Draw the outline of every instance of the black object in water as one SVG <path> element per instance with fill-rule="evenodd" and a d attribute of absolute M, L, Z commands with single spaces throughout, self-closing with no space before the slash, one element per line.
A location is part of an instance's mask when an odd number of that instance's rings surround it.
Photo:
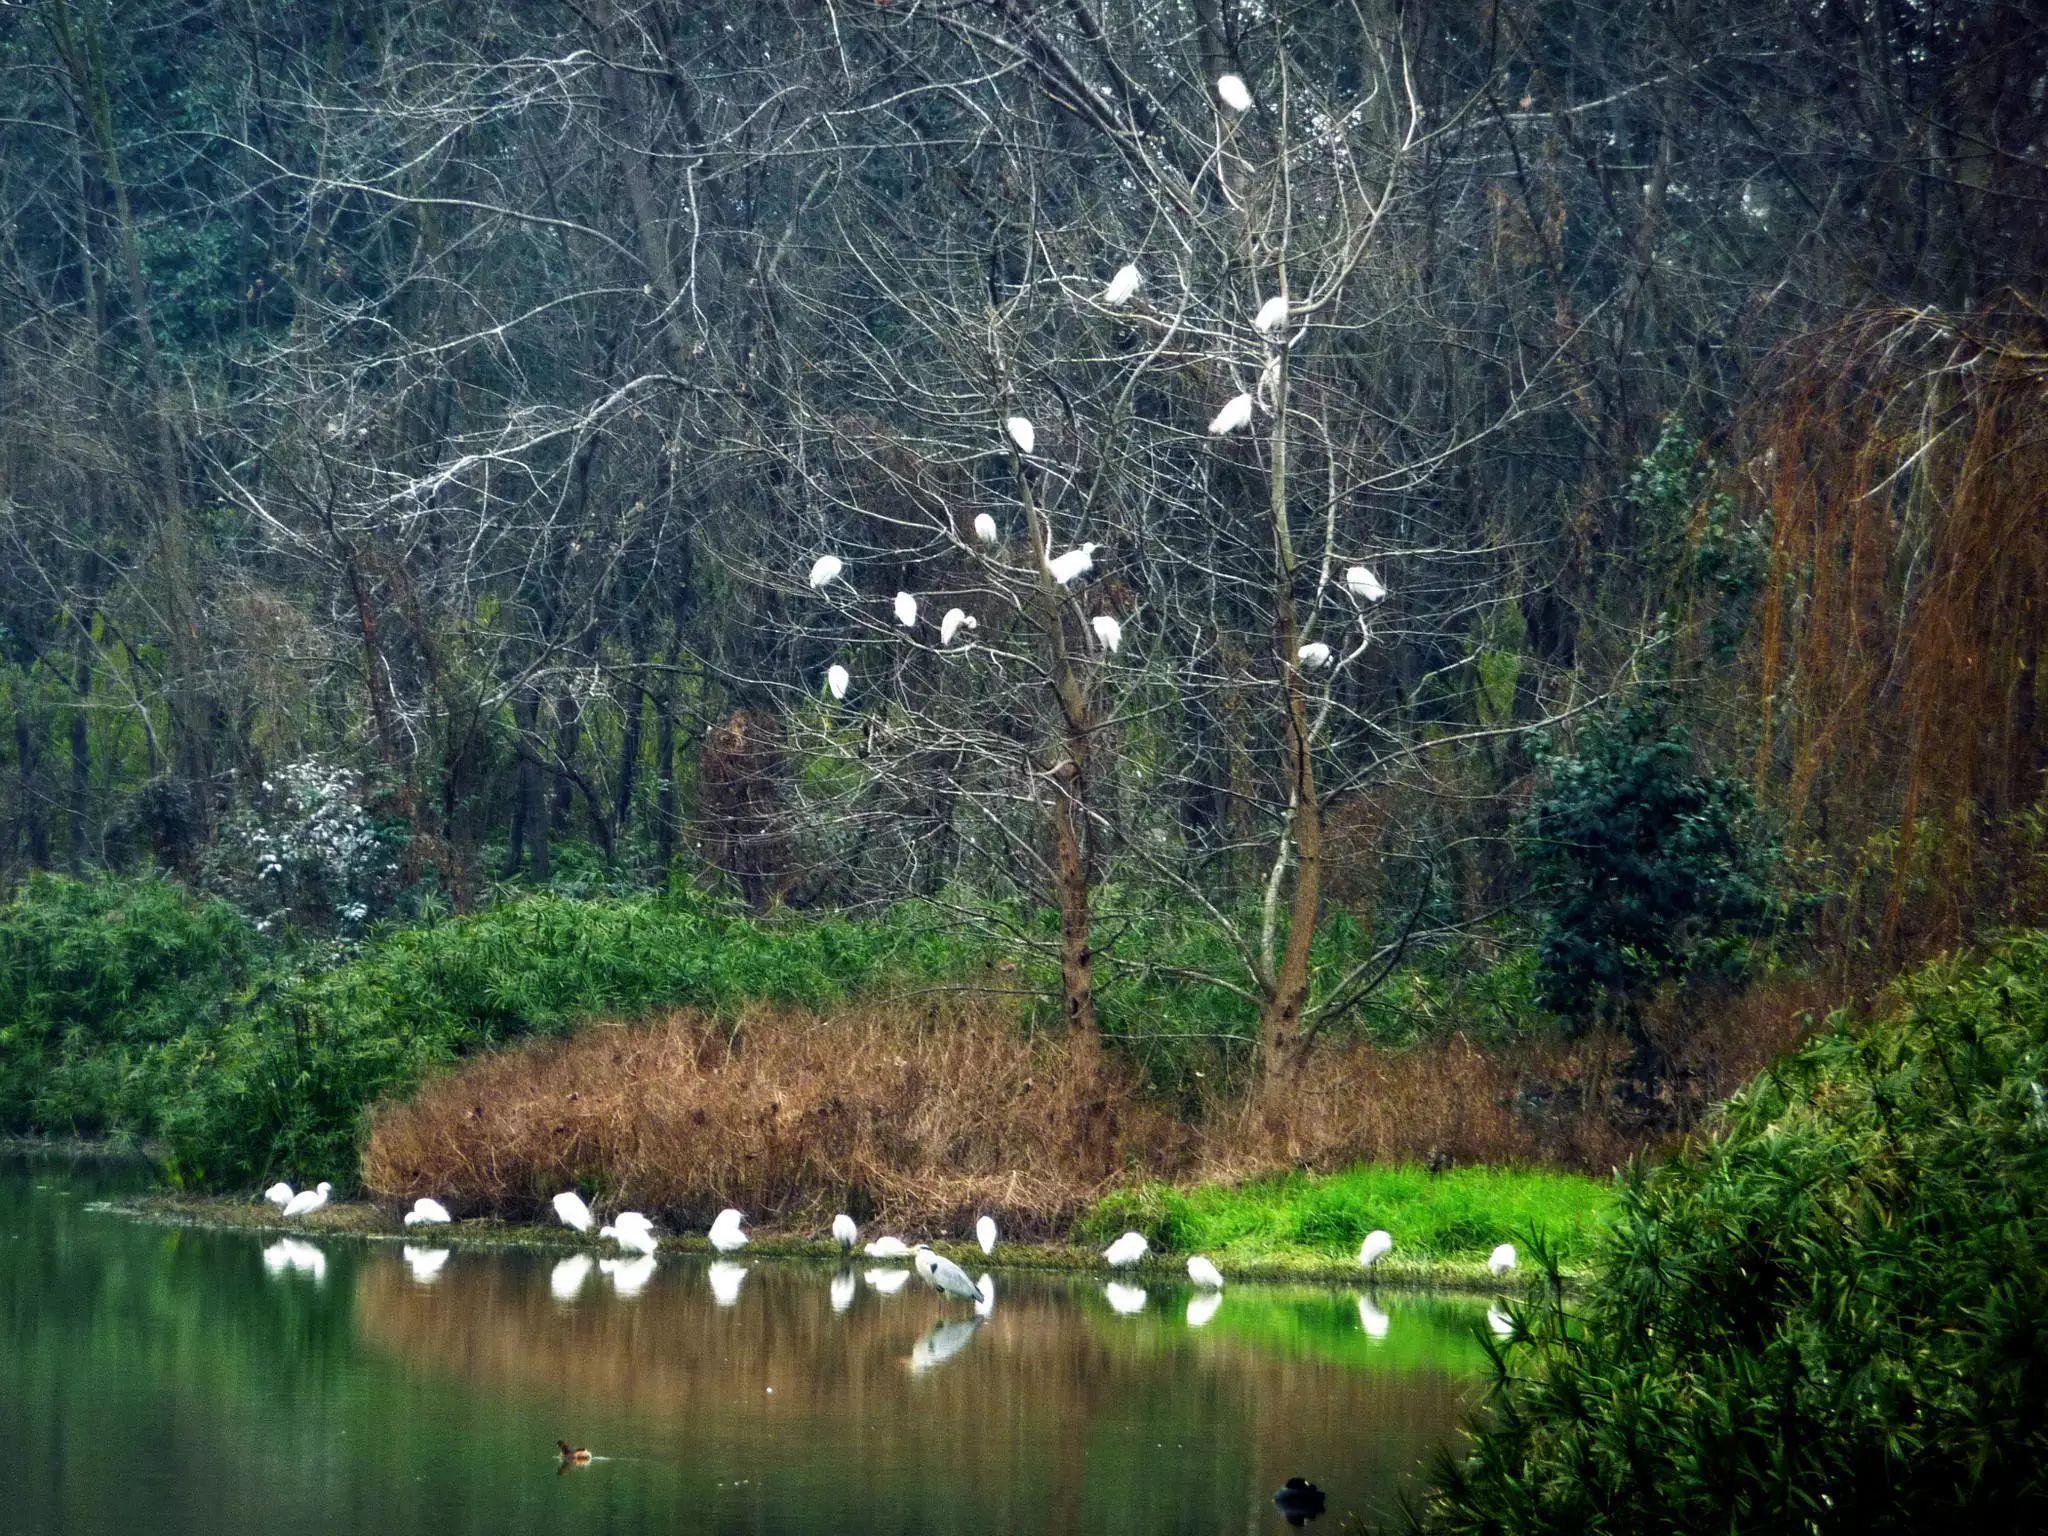
<path fill-rule="evenodd" d="M 1298 1476 L 1289 1478 L 1284 1486 L 1274 1494 L 1274 1501 L 1290 1526 L 1300 1527 L 1325 1512 L 1326 1496 L 1320 1488 Z"/>

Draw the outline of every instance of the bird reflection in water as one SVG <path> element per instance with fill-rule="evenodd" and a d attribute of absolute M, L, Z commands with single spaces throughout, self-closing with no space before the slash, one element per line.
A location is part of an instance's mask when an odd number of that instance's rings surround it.
<path fill-rule="evenodd" d="M 1186 1313 L 1186 1323 L 1189 1328 L 1200 1328 L 1205 1326 L 1215 1317 L 1223 1302 L 1223 1292 L 1214 1290 L 1200 1291 L 1189 1298 Z"/>
<path fill-rule="evenodd" d="M 852 1270 L 843 1270 L 833 1276 L 830 1283 L 829 1294 L 831 1307 L 834 1313 L 844 1312 L 851 1305 L 857 1291 L 858 1279 Z"/>
<path fill-rule="evenodd" d="M 293 1271 L 308 1273 L 317 1284 L 324 1280 L 327 1261 L 324 1252 L 315 1245 L 293 1238 L 282 1238 L 263 1250 L 262 1259 L 266 1272 L 275 1277 Z"/>
<path fill-rule="evenodd" d="M 555 1301 L 566 1302 L 573 1300 L 580 1291 L 592 1270 L 593 1262 L 588 1254 L 576 1254 L 562 1260 L 553 1266 L 550 1277 L 550 1288 Z"/>
<path fill-rule="evenodd" d="M 965 1348 L 982 1325 L 980 1316 L 966 1319 L 941 1320 L 914 1344 L 909 1364 L 912 1373 L 922 1373 L 948 1360 Z"/>
<path fill-rule="evenodd" d="M 708 1267 L 706 1275 L 715 1302 L 722 1307 L 731 1307 L 737 1303 L 742 1283 L 747 1273 L 747 1266 L 719 1260 Z"/>
<path fill-rule="evenodd" d="M 1361 1329 L 1372 1339 L 1381 1340 L 1387 1337 L 1390 1324 L 1388 1314 L 1377 1306 L 1369 1296 L 1362 1294 L 1358 1297 L 1358 1311 Z"/>
<path fill-rule="evenodd" d="M 1143 1311 L 1147 1302 L 1147 1292 L 1144 1287 L 1115 1281 L 1104 1284 L 1104 1294 L 1112 1309 L 1119 1315 L 1130 1316 Z"/>
<path fill-rule="evenodd" d="M 615 1292 L 620 1298 L 631 1298 L 637 1296 L 653 1278 L 657 1264 L 653 1257 L 644 1255 L 633 1259 L 611 1259 L 598 1261 L 600 1270 L 610 1278 Z"/>
<path fill-rule="evenodd" d="M 906 1269 L 868 1269 L 863 1276 L 871 1289 L 885 1296 L 894 1296 L 902 1290 L 910 1278 L 910 1271 Z"/>
<path fill-rule="evenodd" d="M 434 1248 L 404 1244 L 402 1248 L 402 1257 L 409 1270 L 413 1281 L 422 1286 L 433 1285 L 451 1256 L 451 1250 L 444 1248 Z"/>

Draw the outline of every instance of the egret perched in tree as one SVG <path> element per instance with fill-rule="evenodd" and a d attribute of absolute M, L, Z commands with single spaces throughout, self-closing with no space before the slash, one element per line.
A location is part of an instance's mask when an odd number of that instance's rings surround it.
<path fill-rule="evenodd" d="M 1289 301 L 1285 295 L 1275 295 L 1265 300 L 1257 312 L 1253 322 L 1256 330 L 1263 334 L 1269 334 L 1286 322 L 1290 312 Z"/>
<path fill-rule="evenodd" d="M 831 1227 L 831 1234 L 843 1251 L 850 1251 L 858 1240 L 858 1227 L 852 1218 L 847 1213 L 840 1213 L 834 1217 Z"/>
<path fill-rule="evenodd" d="M 898 591 L 895 595 L 893 602 L 894 613 L 897 621 L 901 626 L 908 628 L 915 626 L 918 610 L 918 604 L 915 596 L 903 591 Z"/>
<path fill-rule="evenodd" d="M 970 630 L 978 629 L 978 621 L 957 607 L 948 610 L 941 620 L 940 633 L 942 646 L 951 644 L 956 634 L 963 628 Z"/>
<path fill-rule="evenodd" d="M 931 1250 L 927 1245 L 919 1244 L 913 1250 L 912 1257 L 914 1270 L 933 1288 L 948 1296 L 978 1304 L 981 1299 L 980 1290 L 958 1265 Z"/>
<path fill-rule="evenodd" d="M 868 1269 L 863 1277 L 870 1288 L 883 1295 L 893 1296 L 901 1291 L 911 1277 L 911 1271 L 904 1269 Z"/>
<path fill-rule="evenodd" d="M 1495 1248 L 1488 1257 L 1487 1266 L 1490 1273 L 1496 1277 L 1509 1273 L 1516 1267 L 1517 1255 L 1514 1246 L 1510 1243 L 1502 1243 Z"/>
<path fill-rule="evenodd" d="M 1365 601 L 1378 603 L 1386 597 L 1387 589 L 1376 573 L 1365 565 L 1354 565 L 1347 568 L 1345 575 L 1346 588 L 1353 596 Z"/>
<path fill-rule="evenodd" d="M 1188 1327 L 1197 1329 L 1206 1326 L 1221 1308 L 1223 1298 L 1220 1290 L 1203 1290 L 1190 1297 L 1186 1312 L 1186 1322 Z"/>
<path fill-rule="evenodd" d="M 587 1233 L 593 1228 L 594 1220 L 590 1209 L 580 1196 L 572 1191 L 566 1191 L 553 1197 L 552 1208 L 562 1223 L 580 1232 Z"/>
<path fill-rule="evenodd" d="M 1383 1229 L 1377 1229 L 1367 1234 L 1361 1245 L 1358 1256 L 1358 1262 L 1361 1267 L 1372 1269 L 1391 1249 L 1394 1243 L 1390 1233 Z"/>
<path fill-rule="evenodd" d="M 838 557 L 829 553 L 820 556 L 814 561 L 808 576 L 808 584 L 813 590 L 822 588 L 841 575 L 844 569 L 843 561 Z"/>
<path fill-rule="evenodd" d="M 1125 1269 L 1135 1266 L 1149 1252 L 1149 1244 L 1144 1236 L 1134 1231 L 1127 1231 L 1104 1250 L 1103 1258 L 1112 1268 Z"/>
<path fill-rule="evenodd" d="M 448 1224 L 453 1219 L 445 1206 L 432 1198 L 422 1197 L 416 1201 L 414 1208 L 404 1216 L 403 1225 L 410 1226 L 428 1224 Z"/>
<path fill-rule="evenodd" d="M 1189 1278 L 1196 1285 L 1211 1289 L 1221 1289 L 1224 1284 L 1224 1277 L 1211 1260 L 1202 1255 L 1190 1256 L 1186 1266 Z"/>
<path fill-rule="evenodd" d="M 1389 1316 L 1367 1296 L 1361 1295 L 1358 1299 L 1358 1309 L 1361 1327 L 1368 1337 L 1376 1340 L 1386 1338 L 1389 1328 Z"/>
<path fill-rule="evenodd" d="M 717 1305 L 724 1307 L 733 1306 L 737 1302 L 743 1280 L 748 1271 L 745 1265 L 722 1261 L 715 1261 L 707 1268 L 706 1277 Z"/>
<path fill-rule="evenodd" d="M 1141 273 L 1135 264 L 1126 264 L 1117 271 L 1101 294 L 1101 302 L 1106 305 L 1118 306 L 1127 302 L 1136 294 L 1142 283 Z"/>
<path fill-rule="evenodd" d="M 1135 1315 L 1143 1310 L 1149 1295 L 1143 1286 L 1112 1281 L 1105 1284 L 1104 1294 L 1115 1313 L 1125 1316 Z"/>
<path fill-rule="evenodd" d="M 409 1269 L 414 1282 L 421 1285 L 429 1285 L 435 1282 L 441 1269 L 448 1262 L 451 1250 L 444 1248 L 428 1248 L 405 1244 L 402 1248 L 402 1256 Z"/>
<path fill-rule="evenodd" d="M 1216 93 L 1226 106 L 1239 113 L 1247 112 L 1254 102 L 1247 85 L 1242 78 L 1234 73 L 1227 73 L 1218 77 L 1215 83 Z"/>
<path fill-rule="evenodd" d="M 550 1287 L 553 1297 L 558 1301 L 570 1301 L 578 1294 L 593 1268 L 593 1261 L 588 1254 L 575 1254 L 558 1262 L 551 1270 Z"/>
<path fill-rule="evenodd" d="M 1075 549 L 1051 558 L 1047 562 L 1047 568 L 1057 583 L 1065 585 L 1088 573 L 1093 567 L 1095 552 L 1102 546 L 1093 542 L 1087 542 Z"/>
<path fill-rule="evenodd" d="M 1122 634 L 1122 626 L 1117 619 L 1109 615 L 1097 615 L 1090 620 L 1091 628 L 1097 639 L 1109 653 L 1114 653 L 1119 650 Z"/>
<path fill-rule="evenodd" d="M 290 1203 L 294 1195 L 292 1187 L 287 1182 L 279 1181 L 268 1188 L 264 1193 L 264 1199 L 282 1208 Z"/>
<path fill-rule="evenodd" d="M 719 1213 L 709 1229 L 708 1238 L 712 1246 L 721 1253 L 736 1251 L 747 1244 L 749 1238 L 741 1229 L 743 1218 L 741 1212 L 733 1208 L 726 1208 Z"/>
<path fill-rule="evenodd" d="M 982 543 L 992 545 L 999 541 L 999 532 L 995 520 L 991 514 L 984 512 L 975 515 L 972 526 L 977 539 Z"/>
<path fill-rule="evenodd" d="M 857 1291 L 858 1279 L 850 1270 L 834 1275 L 829 1286 L 829 1297 L 832 1310 L 836 1313 L 845 1311 L 851 1304 Z"/>
<path fill-rule="evenodd" d="M 985 1256 L 993 1254 L 998 1240 L 997 1226 L 993 1218 L 983 1214 L 976 1223 L 976 1239 Z"/>
<path fill-rule="evenodd" d="M 1210 435 L 1224 436 L 1246 425 L 1253 418 L 1254 400 L 1250 393 L 1240 393 L 1225 403 L 1212 419 L 1207 428 Z"/>
<path fill-rule="evenodd" d="M 828 667 L 826 675 L 826 687 L 835 701 L 844 700 L 850 684 L 850 673 L 843 665 L 835 663 Z"/>
<path fill-rule="evenodd" d="M 1021 453 L 1028 456 L 1035 451 L 1035 427 L 1029 418 L 1021 415 L 1013 415 L 1006 419 L 1005 428 L 1009 436 Z"/>
<path fill-rule="evenodd" d="M 282 1214 L 286 1217 L 302 1217 L 319 1209 L 328 1203 L 331 1186 L 328 1181 L 321 1181 L 314 1190 L 298 1192 L 284 1207 Z"/>
<path fill-rule="evenodd" d="M 1309 642 L 1300 646 L 1297 655 L 1299 666 L 1305 672 L 1316 671 L 1330 663 L 1332 656 L 1331 646 L 1321 642 Z"/>
<path fill-rule="evenodd" d="M 891 1259 L 907 1257 L 913 1250 L 899 1238 L 892 1236 L 884 1236 L 865 1244 L 863 1251 L 868 1257 L 876 1259 Z"/>

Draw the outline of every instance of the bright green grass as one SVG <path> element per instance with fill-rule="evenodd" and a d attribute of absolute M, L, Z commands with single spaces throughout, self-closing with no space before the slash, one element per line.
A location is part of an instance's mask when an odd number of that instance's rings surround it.
<path fill-rule="evenodd" d="M 1405 1270 L 1414 1263 L 1463 1267 L 1481 1264 L 1496 1244 L 1508 1240 L 1523 1248 L 1532 1234 L 1541 1234 L 1566 1270 L 1583 1266 L 1615 1200 L 1612 1183 L 1569 1173 L 1471 1166 L 1433 1175 L 1422 1167 L 1362 1165 L 1330 1176 L 1287 1175 L 1236 1186 L 1140 1186 L 1107 1195 L 1082 1223 L 1084 1237 L 1106 1241 L 1125 1229 L 1139 1230 L 1164 1254 L 1206 1253 L 1227 1270 L 1230 1263 L 1322 1263 L 1352 1259 L 1366 1233 L 1383 1227 L 1396 1239 L 1388 1270 Z"/>

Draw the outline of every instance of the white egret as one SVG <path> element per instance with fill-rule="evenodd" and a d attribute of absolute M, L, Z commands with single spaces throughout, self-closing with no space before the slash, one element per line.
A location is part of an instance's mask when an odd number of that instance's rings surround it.
<path fill-rule="evenodd" d="M 404 1244 L 402 1248 L 402 1256 L 409 1269 L 413 1282 L 424 1286 L 433 1284 L 451 1256 L 451 1250 L 444 1248 L 430 1248 Z"/>
<path fill-rule="evenodd" d="M 1125 264 L 1114 275 L 1101 295 L 1101 302 L 1110 306 L 1120 306 L 1129 301 L 1138 291 L 1142 282 L 1142 276 L 1136 264 Z"/>
<path fill-rule="evenodd" d="M 1115 617 L 1108 615 L 1097 615 L 1090 620 L 1091 629 L 1098 640 L 1109 653 L 1116 653 L 1120 646 L 1122 635 L 1122 626 Z"/>
<path fill-rule="evenodd" d="M 991 1276 L 985 1272 L 974 1282 L 978 1296 L 973 1308 L 977 1317 L 984 1319 L 992 1315 L 995 1302 L 995 1291 Z"/>
<path fill-rule="evenodd" d="M 911 1247 L 895 1236 L 884 1236 L 866 1244 L 863 1249 L 866 1256 L 875 1259 L 891 1259 L 907 1257 L 912 1253 Z"/>
<path fill-rule="evenodd" d="M 1218 77 L 1215 83 L 1216 93 L 1226 106 L 1239 113 L 1249 111 L 1253 104 L 1253 99 L 1248 87 L 1242 78 L 1234 73 L 1227 73 Z"/>
<path fill-rule="evenodd" d="M 1490 1274 L 1497 1277 L 1511 1272 L 1517 1265 L 1517 1254 L 1513 1244 L 1504 1242 L 1493 1249 L 1487 1261 L 1487 1266 Z"/>
<path fill-rule="evenodd" d="M 1225 403 L 1211 420 L 1207 428 L 1209 435 L 1224 436 L 1246 425 L 1252 418 L 1254 407 L 1254 397 L 1249 393 L 1240 393 Z"/>
<path fill-rule="evenodd" d="M 1135 1266 L 1149 1252 L 1149 1244 L 1144 1236 L 1134 1231 L 1127 1231 L 1104 1250 L 1102 1257 L 1113 1268 L 1123 1269 Z"/>
<path fill-rule="evenodd" d="M 1348 567 L 1345 574 L 1345 583 L 1348 591 L 1354 596 L 1368 602 L 1378 603 L 1386 597 L 1387 589 L 1377 574 L 1370 568 L 1361 564 Z"/>
<path fill-rule="evenodd" d="M 897 591 L 893 601 L 894 614 L 899 625 L 907 628 L 915 626 L 918 610 L 918 604 L 915 596 L 903 591 Z"/>
<path fill-rule="evenodd" d="M 858 1227 L 852 1218 L 847 1213 L 840 1213 L 834 1217 L 831 1227 L 831 1234 L 843 1251 L 850 1251 L 858 1240 Z"/>
<path fill-rule="evenodd" d="M 900 1292 L 912 1276 L 908 1269 L 868 1269 L 862 1276 L 870 1288 L 885 1296 L 892 1296 Z"/>
<path fill-rule="evenodd" d="M 1367 1234 L 1361 1245 L 1358 1256 L 1358 1262 L 1361 1267 L 1372 1269 L 1393 1247 L 1392 1235 L 1384 1229 L 1377 1229 Z"/>
<path fill-rule="evenodd" d="M 727 1208 L 719 1213 L 712 1224 L 707 1235 L 712 1246 L 721 1253 L 733 1252 L 745 1246 L 749 1240 L 741 1228 L 743 1216 L 737 1209 Z"/>
<path fill-rule="evenodd" d="M 984 1215 L 977 1220 L 975 1231 L 977 1241 L 985 1255 L 993 1255 L 998 1239 L 997 1225 L 991 1216 Z"/>
<path fill-rule="evenodd" d="M 1286 322 L 1290 311 L 1289 301 L 1285 295 L 1274 295 L 1264 302 L 1256 314 L 1253 323 L 1256 330 L 1263 334 L 1269 334 Z"/>
<path fill-rule="evenodd" d="M 1203 1290 L 1190 1297 L 1186 1311 L 1186 1322 L 1188 1327 L 1197 1329 L 1206 1326 L 1215 1316 L 1222 1304 L 1223 1296 L 1221 1290 Z"/>
<path fill-rule="evenodd" d="M 1075 549 L 1051 558 L 1046 562 L 1048 570 L 1058 584 L 1065 585 L 1088 573 L 1093 567 L 1095 552 L 1102 546 L 1093 542 L 1087 542 Z"/>
<path fill-rule="evenodd" d="M 913 1251 L 913 1264 L 916 1271 L 927 1283 L 947 1296 L 976 1303 L 982 1298 L 975 1284 L 957 1264 L 937 1254 L 926 1245 L 920 1244 Z"/>
<path fill-rule="evenodd" d="M 643 1255 L 633 1259 L 616 1262 L 608 1272 L 615 1294 L 624 1298 L 630 1298 L 640 1293 L 653 1278 L 657 1268 L 654 1258 Z"/>
<path fill-rule="evenodd" d="M 599 1233 L 600 1237 L 610 1240 L 626 1250 L 645 1256 L 650 1256 L 657 1250 L 659 1239 L 649 1226 L 622 1226 L 614 1224 L 602 1227 Z"/>
<path fill-rule="evenodd" d="M 808 584 L 814 590 L 822 588 L 842 575 L 845 565 L 840 558 L 831 554 L 823 554 L 815 560 L 808 574 Z"/>
<path fill-rule="evenodd" d="M 578 1253 L 554 1264 L 550 1276 L 550 1289 L 555 1300 L 564 1302 L 575 1299 L 594 1267 L 590 1255 Z"/>
<path fill-rule="evenodd" d="M 1021 415 L 1013 415 L 1006 419 L 1005 428 L 1010 438 L 1024 455 L 1030 456 L 1035 451 L 1035 427 L 1029 418 Z"/>
<path fill-rule="evenodd" d="M 619 1229 L 633 1228 L 652 1230 L 654 1223 L 644 1213 L 629 1210 L 618 1214 L 613 1220 L 613 1225 Z"/>
<path fill-rule="evenodd" d="M 977 539 L 982 543 L 992 545 L 999 541 L 999 533 L 997 525 L 991 514 L 984 512 L 975 515 L 972 526 Z"/>
<path fill-rule="evenodd" d="M 322 1181 L 312 1190 L 299 1192 L 284 1206 L 282 1214 L 286 1217 L 301 1217 L 316 1211 L 328 1203 L 331 1187 L 330 1182 Z"/>
<path fill-rule="evenodd" d="M 414 1208 L 405 1215 L 403 1222 L 405 1226 L 450 1224 L 452 1216 L 444 1205 L 428 1197 L 421 1197 L 416 1202 Z"/>
<path fill-rule="evenodd" d="M 912 1373 L 921 1373 L 955 1355 L 971 1341 L 981 1324 L 980 1318 L 964 1319 L 940 1320 L 913 1345 L 909 1366 Z"/>
<path fill-rule="evenodd" d="M 850 672 L 842 665 L 836 663 L 829 666 L 826 673 L 826 687 L 835 701 L 844 699 L 850 684 Z"/>
<path fill-rule="evenodd" d="M 1389 1316 L 1367 1296 L 1361 1294 L 1358 1298 L 1358 1310 L 1361 1329 L 1371 1338 L 1377 1340 L 1387 1337 L 1389 1326 Z"/>
<path fill-rule="evenodd" d="M 1491 1331 L 1497 1336 L 1505 1337 L 1511 1334 L 1514 1328 L 1513 1320 L 1499 1303 L 1495 1303 L 1487 1310 L 1486 1321 Z"/>
<path fill-rule="evenodd" d="M 1201 1254 L 1188 1258 L 1186 1269 L 1190 1280 L 1197 1285 L 1212 1289 L 1221 1289 L 1224 1284 L 1224 1277 L 1211 1260 Z"/>
<path fill-rule="evenodd" d="M 1297 657 L 1300 669 L 1305 672 L 1316 671 L 1329 664 L 1332 658 L 1331 646 L 1321 642 L 1308 642 L 1299 647 Z"/>
<path fill-rule="evenodd" d="M 941 645 L 950 645 L 956 635 L 962 628 L 973 630 L 978 628 L 978 621 L 957 607 L 948 610 L 942 619 L 940 627 Z"/>
<path fill-rule="evenodd" d="M 742 1283 L 748 1271 L 747 1265 L 723 1261 L 715 1261 L 707 1268 L 706 1277 L 717 1305 L 724 1307 L 730 1307 L 737 1303 Z"/>
<path fill-rule="evenodd" d="M 566 1191 L 554 1196 L 550 1205 L 561 1222 L 579 1232 L 587 1233 L 592 1230 L 594 1219 L 589 1207 L 579 1195 L 572 1191 Z"/>
<path fill-rule="evenodd" d="M 1104 1294 L 1112 1308 L 1118 1315 L 1127 1316 L 1135 1315 L 1145 1308 L 1149 1294 L 1143 1286 L 1112 1281 L 1105 1284 Z"/>
<path fill-rule="evenodd" d="M 290 1203 L 294 1195 L 292 1187 L 287 1182 L 279 1181 L 268 1188 L 264 1193 L 264 1199 L 282 1208 Z"/>
<path fill-rule="evenodd" d="M 858 1281 L 856 1275 L 850 1270 L 834 1275 L 830 1283 L 829 1292 L 831 1308 L 836 1313 L 844 1312 L 851 1304 L 857 1291 Z"/>

